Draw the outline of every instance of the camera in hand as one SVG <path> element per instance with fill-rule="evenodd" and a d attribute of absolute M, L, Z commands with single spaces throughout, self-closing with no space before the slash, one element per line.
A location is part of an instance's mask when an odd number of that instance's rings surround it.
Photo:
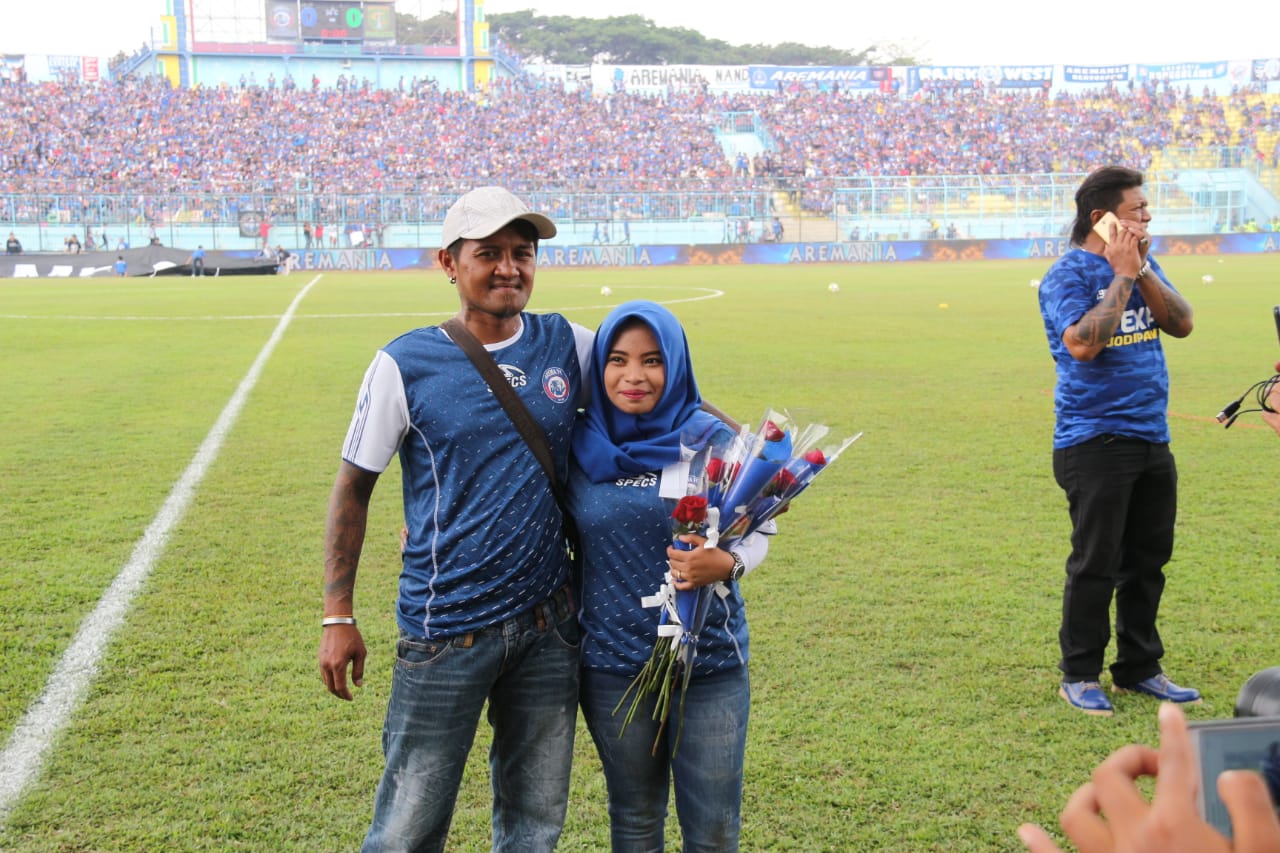
<path fill-rule="evenodd" d="M 1274 803 L 1280 804 L 1280 665 L 1263 670 L 1246 681 L 1237 698 L 1234 719 L 1226 720 L 1189 722 L 1189 732 L 1199 765 L 1200 782 L 1197 799 L 1200 812 L 1207 822 L 1229 837 L 1232 833 L 1229 814 L 1217 794 L 1216 783 L 1218 775 L 1227 770 L 1244 769 L 1259 772 L 1266 781 Z"/>

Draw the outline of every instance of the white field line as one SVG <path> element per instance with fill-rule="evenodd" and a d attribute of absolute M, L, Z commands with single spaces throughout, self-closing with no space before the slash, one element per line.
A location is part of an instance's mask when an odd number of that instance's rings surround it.
<path fill-rule="evenodd" d="M 275 319 L 281 315 L 199 315 L 177 316 L 105 315 L 46 315 L 0 314 L 0 320 L 29 320 L 133 322 L 216 321 L 234 321 Z M 413 318 L 447 317 L 455 314 L 456 310 L 430 312 L 396 312 L 321 314 L 297 314 L 296 319 L 347 319 L 404 317 Z M 553 307 L 538 306 L 527 309 L 534 313 L 559 313 L 569 316 L 575 311 L 609 309 L 616 307 L 622 299 L 609 303 Z M 723 297 L 725 292 L 717 289 L 697 287 L 686 288 L 700 294 L 681 298 L 656 299 L 651 300 L 665 305 L 695 302 Z M 628 293 L 639 290 L 671 290 L 671 287 L 621 284 L 618 290 Z M 585 289 L 596 285 L 583 285 Z"/>
<path fill-rule="evenodd" d="M 163 552 L 172 531 L 182 519 L 198 487 L 218 455 L 272 353 L 294 317 L 296 309 L 312 287 L 321 279 L 318 274 L 297 294 L 180 478 L 132 551 L 131 557 L 84 621 L 38 697 L 18 723 L 0 757 L 0 826 L 5 823 L 27 786 L 38 776 L 46 754 L 85 696 L 115 630 L 123 623 L 135 597 Z"/>

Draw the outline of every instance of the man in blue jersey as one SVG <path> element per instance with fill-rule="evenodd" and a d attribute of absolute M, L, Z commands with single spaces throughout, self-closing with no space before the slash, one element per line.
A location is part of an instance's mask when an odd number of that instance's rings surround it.
<path fill-rule="evenodd" d="M 190 255 L 189 262 L 192 267 L 192 276 L 204 276 L 206 252 L 201 243 Z"/>
<path fill-rule="evenodd" d="M 1150 214 L 1140 171 L 1109 166 L 1095 171 L 1078 187 L 1070 250 L 1051 267 L 1038 288 L 1041 311 L 1057 374 L 1053 463 L 1055 479 L 1066 493 L 1073 530 L 1067 562 L 1060 633 L 1062 680 L 1059 693 L 1070 705 L 1088 714 L 1109 716 L 1114 710 L 1099 682 L 1110 635 L 1110 607 L 1114 596 L 1117 654 L 1110 668 L 1114 692 L 1131 691 L 1175 702 L 1199 702 L 1199 691 L 1177 686 L 1164 675 L 1159 662 L 1164 652 L 1156 621 L 1174 537 L 1177 475 L 1167 422 L 1168 376 L 1160 336 L 1186 337 L 1192 330 L 1192 308 L 1168 281 L 1156 260 L 1148 255 Z"/>
<path fill-rule="evenodd" d="M 319 662 L 328 691 L 350 701 L 349 677 L 359 687 L 367 653 L 354 616 L 354 587 L 372 489 L 391 457 L 399 453 L 406 528 L 396 612 L 400 638 L 382 740 L 386 762 L 364 851 L 443 850 L 467 756 L 486 700 L 492 729 L 493 851 L 551 851 L 560 835 L 567 804 L 578 692 L 578 630 L 558 507 L 546 475 L 468 356 L 437 326 L 405 333 L 378 352 L 365 376 L 330 500 L 325 539 L 324 614 Z M 534 282 L 538 240 L 555 236 L 556 227 L 503 188 L 485 186 L 463 195 L 447 212 L 438 261 L 460 294 L 459 317 L 494 357 L 506 378 L 545 433 L 562 481 L 567 472 L 570 435 L 592 333 L 558 315 L 525 313 Z"/>

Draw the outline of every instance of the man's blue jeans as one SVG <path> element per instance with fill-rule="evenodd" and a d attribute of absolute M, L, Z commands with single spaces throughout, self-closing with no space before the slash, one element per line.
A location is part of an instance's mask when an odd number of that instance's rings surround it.
<path fill-rule="evenodd" d="M 664 829 L 671 779 L 675 781 L 675 801 L 686 853 L 731 853 L 739 848 L 745 746 L 750 704 L 750 684 L 746 665 L 722 673 L 692 679 L 684 706 L 683 730 L 677 749 L 675 744 L 679 715 L 680 690 L 673 693 L 671 716 L 655 756 L 652 748 L 660 726 L 652 717 L 653 697 L 648 697 L 621 738 L 619 734 L 631 699 L 615 716 L 614 711 L 633 678 L 584 668 L 581 695 L 583 714 L 601 759 L 606 780 L 613 853 L 651 853 L 664 850 Z"/>
<path fill-rule="evenodd" d="M 486 699 L 493 739 L 489 757 L 493 792 L 493 851 L 552 851 L 559 837 L 567 808 L 578 696 L 578 626 L 565 591 L 531 611 L 487 629 L 437 642 L 405 635 L 400 640 L 383 735 L 386 768 L 377 789 L 373 819 L 362 851 L 443 851 L 465 764 Z"/>

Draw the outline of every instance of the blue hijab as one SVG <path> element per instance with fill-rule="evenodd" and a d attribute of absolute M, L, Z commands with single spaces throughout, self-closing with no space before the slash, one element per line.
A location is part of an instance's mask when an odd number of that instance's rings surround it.
<path fill-rule="evenodd" d="M 618 306 L 603 321 L 596 333 L 590 369 L 591 397 L 584 416 L 577 422 L 573 436 L 573 454 L 578 465 L 597 483 L 659 470 L 680 459 L 682 436 L 705 433 L 720 420 L 700 409 L 702 401 L 693 374 L 686 337 L 680 323 L 668 309 L 649 301 L 631 301 Z M 665 369 L 665 385 L 658 403 L 651 412 L 641 415 L 624 414 L 609 399 L 604 389 L 603 374 L 608 354 L 622 326 L 633 319 L 640 319 L 651 328 L 661 350 Z"/>

